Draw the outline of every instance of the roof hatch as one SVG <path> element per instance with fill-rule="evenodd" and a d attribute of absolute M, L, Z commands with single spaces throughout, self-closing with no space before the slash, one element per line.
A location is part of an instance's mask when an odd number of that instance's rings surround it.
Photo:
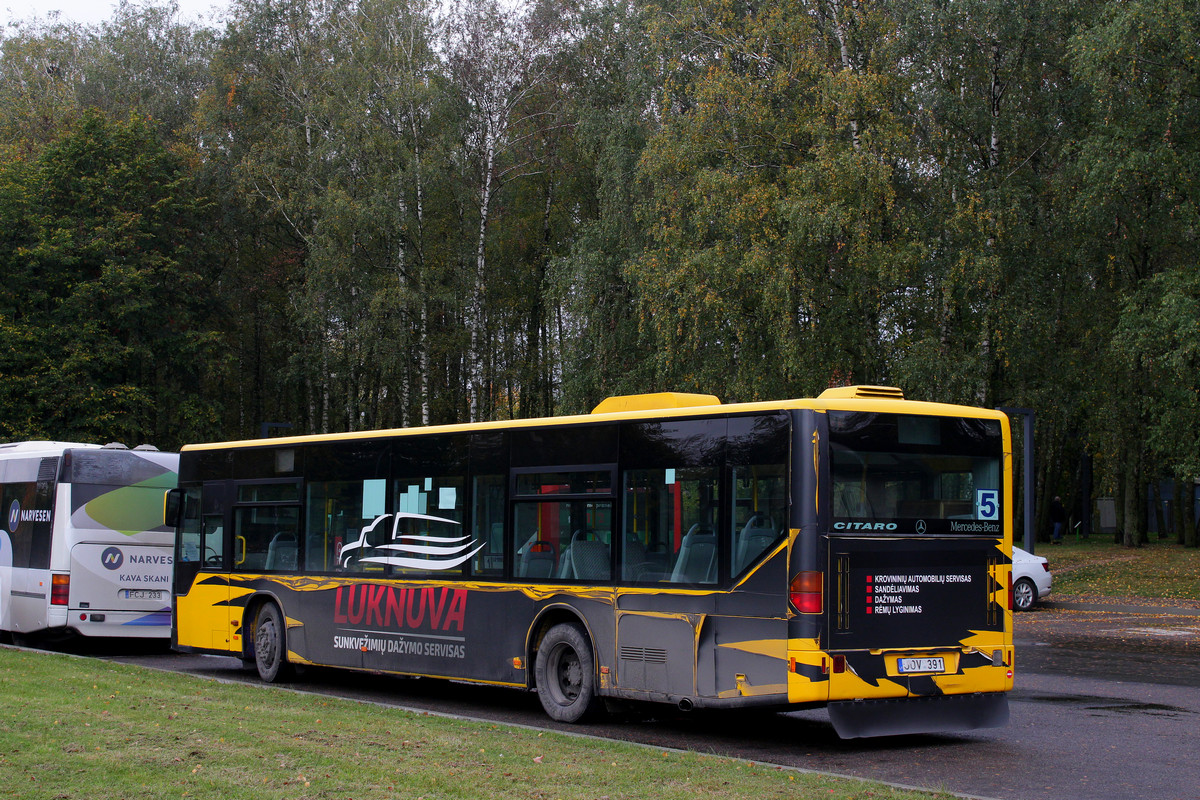
<path fill-rule="evenodd" d="M 687 408 L 705 406 L 720 405 L 721 401 L 714 395 L 674 392 L 661 392 L 648 394 L 615 396 L 605 399 L 592 410 L 593 414 Z"/>
<path fill-rule="evenodd" d="M 905 399 L 902 389 L 893 387 L 866 385 L 835 387 L 827 389 L 818 396 L 822 399 L 888 399 L 901 400 Z"/>

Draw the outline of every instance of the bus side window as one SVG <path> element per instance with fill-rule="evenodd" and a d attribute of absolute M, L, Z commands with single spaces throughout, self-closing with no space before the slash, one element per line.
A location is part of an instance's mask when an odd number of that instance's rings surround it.
<path fill-rule="evenodd" d="M 665 470 L 629 470 L 624 473 L 624 490 L 625 494 L 623 531 L 624 535 L 620 572 L 623 580 L 636 582 L 665 580 L 668 574 L 667 563 L 671 549 L 667 533 L 671 527 L 670 514 L 672 507 L 664 482 Z"/>
<path fill-rule="evenodd" d="M 238 569 L 253 571 L 261 570 L 294 571 L 296 567 L 296 533 L 298 529 L 299 511 L 297 506 L 270 506 L 240 507 L 236 509 L 234 536 L 234 562 Z M 290 558 L 286 553 L 290 543 Z"/>
<path fill-rule="evenodd" d="M 391 533 L 375 541 L 374 559 L 395 574 L 458 577 L 465 573 L 465 564 L 482 550 L 486 543 L 468 535 L 462 524 L 465 506 L 462 476 L 425 476 L 395 479 L 393 493 L 393 525 L 387 530 Z"/>
<path fill-rule="evenodd" d="M 362 480 L 315 482 L 309 484 L 306 506 L 306 537 L 303 563 L 305 572 L 315 573 L 362 568 L 362 533 L 378 518 L 384 515 L 386 484 L 384 479 Z M 381 522 L 379 535 L 383 535 L 382 529 L 390 523 L 390 519 Z"/>
<path fill-rule="evenodd" d="M 742 573 L 780 538 L 786 518 L 786 470 L 783 464 L 734 467 L 732 472 L 733 517 L 732 522 L 733 541 L 730 551 L 732 558 L 731 571 L 734 577 Z"/>
<path fill-rule="evenodd" d="M 12 567 L 26 568 L 31 566 L 30 557 L 33 525 L 25 523 L 13 526 L 10 522 L 5 528 L 9 538 L 9 552 L 0 555 L 7 555 Z M 6 516 L 14 505 L 18 505 L 22 508 L 34 508 L 35 483 L 11 483 L 4 486 L 2 506 Z"/>
<path fill-rule="evenodd" d="M 486 475 L 475 477 L 473 483 L 473 539 L 483 547 L 473 558 L 472 574 L 482 576 L 501 576 L 504 569 L 504 524 L 506 475 Z"/>
<path fill-rule="evenodd" d="M 637 582 L 716 583 L 719 577 L 717 557 L 720 550 L 717 527 L 719 494 L 716 468 L 701 468 L 627 470 L 624 479 L 626 494 L 621 573 L 623 579 Z"/>
<path fill-rule="evenodd" d="M 201 547 L 201 557 L 206 568 L 226 568 L 225 557 L 225 548 L 222 515 L 204 515 L 203 520 L 203 537 Z"/>
<path fill-rule="evenodd" d="M 198 563 L 202 562 L 203 533 L 200 516 L 200 487 L 189 487 L 182 494 L 182 511 L 179 522 L 179 547 L 178 560 L 183 563 Z"/>

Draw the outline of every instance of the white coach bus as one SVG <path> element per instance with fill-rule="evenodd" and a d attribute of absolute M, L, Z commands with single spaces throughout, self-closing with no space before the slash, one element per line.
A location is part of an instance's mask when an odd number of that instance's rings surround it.
<path fill-rule="evenodd" d="M 0 634 L 18 643 L 33 635 L 49 638 L 90 637 L 169 638 L 171 630 L 171 582 L 173 567 L 173 532 L 162 524 L 164 494 L 177 485 L 178 455 L 143 445 L 131 451 L 122 445 L 96 445 L 43 441 L 0 445 Z"/>

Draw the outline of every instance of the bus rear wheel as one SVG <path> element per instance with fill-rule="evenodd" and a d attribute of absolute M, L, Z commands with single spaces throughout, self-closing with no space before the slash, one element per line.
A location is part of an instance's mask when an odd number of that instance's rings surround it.
<path fill-rule="evenodd" d="M 540 644 L 535 661 L 535 676 L 539 698 L 546 713 L 556 721 L 568 723 L 578 722 L 595 713 L 600 704 L 595 692 L 596 676 L 594 656 L 586 634 L 579 625 L 571 623 L 561 623 L 550 628 Z"/>
<path fill-rule="evenodd" d="M 261 606 L 256 617 L 254 633 L 254 658 L 256 667 L 261 679 L 269 683 L 286 678 L 291 670 L 286 655 L 286 629 L 280 609 L 273 603 L 268 602 Z"/>

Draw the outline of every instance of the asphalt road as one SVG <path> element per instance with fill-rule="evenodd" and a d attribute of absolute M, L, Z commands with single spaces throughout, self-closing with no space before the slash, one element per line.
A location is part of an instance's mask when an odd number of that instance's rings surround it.
<path fill-rule="evenodd" d="M 657 707 L 652 717 L 640 716 L 583 726 L 563 726 L 547 720 L 534 694 L 431 680 L 405 679 L 310 670 L 292 688 L 474 718 L 704 752 L 977 797 L 1011 800 L 1116 800 L 1123 799 L 1200 800 L 1200 610 L 1056 603 L 1016 617 L 1017 683 L 1011 698 L 1011 722 L 1007 727 L 964 734 L 911 736 L 847 741 L 838 740 L 822 711 L 779 714 L 684 713 Z M 106 654 L 110 658 L 226 680 L 257 682 L 257 677 L 236 659 L 162 654 Z"/>

